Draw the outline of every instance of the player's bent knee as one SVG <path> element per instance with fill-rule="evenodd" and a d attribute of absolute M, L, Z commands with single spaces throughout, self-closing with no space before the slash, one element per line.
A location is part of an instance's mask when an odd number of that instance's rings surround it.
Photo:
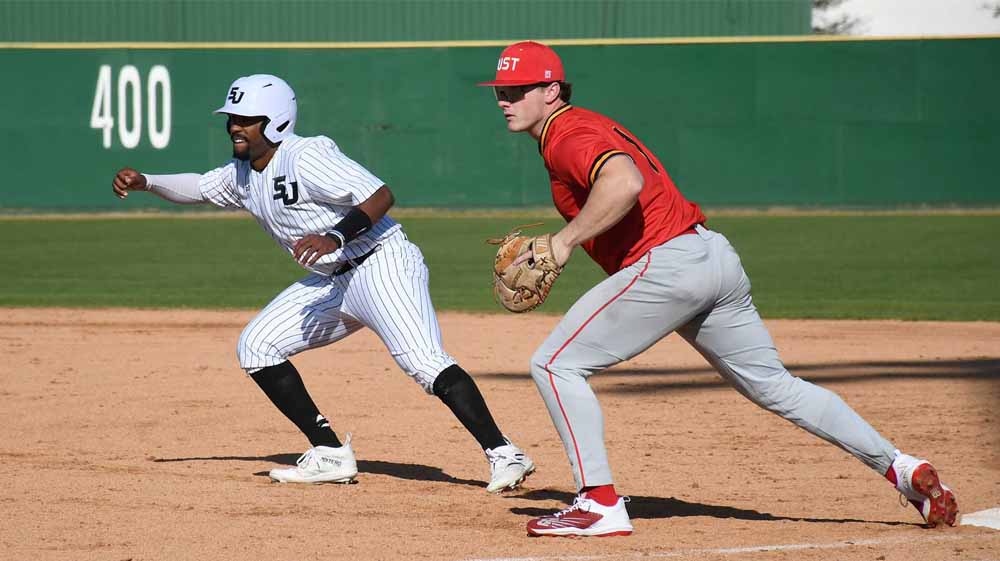
<path fill-rule="evenodd" d="M 433 394 L 434 385 L 438 375 L 452 365 L 456 364 L 455 360 L 444 352 L 408 352 L 392 355 L 399 367 L 429 394 Z"/>
<path fill-rule="evenodd" d="M 576 383 L 582 380 L 586 381 L 594 371 L 587 368 L 571 358 L 564 355 L 554 357 L 545 351 L 543 347 L 534 353 L 531 360 L 530 367 L 532 377 L 538 387 L 549 387 L 553 378 L 559 380 L 571 383 Z"/>
<path fill-rule="evenodd" d="M 246 335 L 248 330 L 245 330 L 238 343 L 236 351 L 238 360 L 241 367 L 249 374 L 251 374 L 263 368 L 279 364 L 288 358 L 287 353 L 280 352 L 275 346 L 264 343 L 250 344 Z"/>
<path fill-rule="evenodd" d="M 239 361 L 240 367 L 250 374 L 267 367 L 279 364 L 287 360 L 288 356 L 283 356 L 279 353 L 262 351 L 257 349 L 251 349 L 247 347 L 239 347 L 237 350 L 237 356 Z"/>
<path fill-rule="evenodd" d="M 538 349 L 531 358 L 530 365 L 530 369 L 532 377 L 536 384 L 548 383 L 549 370 L 548 367 L 552 357 L 547 353 L 542 351 L 542 349 Z"/>

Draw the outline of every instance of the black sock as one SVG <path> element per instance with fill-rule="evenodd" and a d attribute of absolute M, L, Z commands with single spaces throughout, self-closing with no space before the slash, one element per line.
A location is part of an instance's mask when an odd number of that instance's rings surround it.
<path fill-rule="evenodd" d="M 322 416 L 308 393 L 298 372 L 288 360 L 278 365 L 267 367 L 252 374 L 251 377 L 264 392 L 276 407 L 305 434 L 313 446 L 323 446 L 340 447 L 342 444 L 330 426 L 328 421 Z"/>
<path fill-rule="evenodd" d="M 444 402 L 463 425 L 475 438 L 483 449 L 494 448 L 506 444 L 502 434 L 496 424 L 478 388 L 472 378 L 458 365 L 452 365 L 440 373 L 433 384 L 433 393 Z"/>

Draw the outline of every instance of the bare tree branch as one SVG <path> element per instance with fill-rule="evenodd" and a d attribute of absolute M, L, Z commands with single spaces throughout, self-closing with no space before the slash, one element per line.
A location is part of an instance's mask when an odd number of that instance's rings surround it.
<path fill-rule="evenodd" d="M 1000 18 L 1000 1 L 996 1 L 992 2 L 985 2 L 980 4 L 979 8 L 986 11 L 991 12 L 991 16 L 994 18 Z"/>
<path fill-rule="evenodd" d="M 862 21 L 860 18 L 847 14 L 843 14 L 838 17 L 830 18 L 827 15 L 828 11 L 837 8 L 847 0 L 812 0 L 813 4 L 812 30 L 814 34 L 841 35 L 850 34 L 858 30 Z"/>
<path fill-rule="evenodd" d="M 813 9 L 822 11 L 836 7 L 842 4 L 846 0 L 813 0 Z"/>

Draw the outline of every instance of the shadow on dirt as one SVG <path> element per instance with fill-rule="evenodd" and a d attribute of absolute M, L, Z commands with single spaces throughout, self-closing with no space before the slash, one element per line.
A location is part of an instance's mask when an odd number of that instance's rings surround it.
<path fill-rule="evenodd" d="M 360 479 L 366 474 L 384 475 L 406 480 L 439 482 L 485 488 L 485 481 L 456 478 L 444 472 L 441 468 L 420 464 L 412 464 L 373 460 L 357 460 Z M 158 463 L 200 461 L 227 461 L 270 462 L 280 465 L 295 465 L 300 454 L 276 454 L 267 456 L 217 456 L 166 458 L 158 458 L 151 461 Z M 257 476 L 268 477 L 267 470 L 253 473 Z"/>
<path fill-rule="evenodd" d="M 844 518 L 820 518 L 784 516 L 727 506 L 688 502 L 681 499 L 631 495 L 627 508 L 631 519 L 663 519 L 675 517 L 705 516 L 723 519 L 735 519 L 757 521 L 786 521 L 820 523 L 851 523 L 878 524 L 890 526 L 919 526 L 915 523 Z M 378 474 L 407 480 L 430 481 L 484 488 L 487 484 L 483 481 L 457 478 L 447 474 L 441 468 L 420 464 L 410 464 L 373 460 L 358 460 L 359 478 L 363 478 L 366 474 Z M 227 461 L 270 462 L 281 465 L 294 465 L 299 454 L 275 454 L 267 456 L 217 456 L 170 458 L 157 458 L 152 461 L 159 463 L 199 461 Z M 505 494 L 504 498 L 534 501 L 557 501 L 566 505 L 570 505 L 575 497 L 573 493 L 548 489 L 536 489 Z M 514 514 L 529 517 L 536 517 L 551 513 L 560 507 L 515 507 L 509 510 Z M 267 471 L 254 472 L 254 476 L 267 477 Z"/>
<path fill-rule="evenodd" d="M 822 363 L 789 363 L 784 366 L 794 375 L 817 384 L 842 384 L 882 380 L 907 381 L 951 379 L 979 379 L 1000 381 L 1000 357 L 961 360 L 887 361 L 869 361 Z M 604 393 L 632 394 L 651 393 L 662 391 L 704 390 L 731 387 L 709 366 L 690 368 L 630 368 L 626 365 L 599 373 L 590 380 L 597 382 L 614 380 L 613 386 L 601 388 Z M 478 372 L 473 375 L 478 379 L 499 379 L 530 378 L 526 364 L 523 372 Z M 672 380 L 663 378 L 685 376 L 685 380 Z"/>
<path fill-rule="evenodd" d="M 677 517 L 705 516 L 723 519 L 735 519 L 757 521 L 785 521 L 823 523 L 851 523 L 878 524 L 892 526 L 918 526 L 918 524 L 895 521 L 885 521 L 842 518 L 816 518 L 783 516 L 726 506 L 687 502 L 673 497 L 667 498 L 631 495 L 627 508 L 631 519 L 663 519 Z M 556 500 L 569 505 L 576 496 L 569 492 L 541 489 L 510 496 L 522 499 L 544 501 Z M 553 513 L 553 508 L 516 507 L 509 510 L 515 514 L 534 517 Z"/>

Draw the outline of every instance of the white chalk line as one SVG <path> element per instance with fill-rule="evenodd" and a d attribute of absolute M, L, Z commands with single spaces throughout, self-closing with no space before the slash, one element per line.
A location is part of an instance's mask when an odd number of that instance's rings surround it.
<path fill-rule="evenodd" d="M 568 555 L 488 558 L 469 558 L 461 561 L 599 561 L 609 559 L 623 560 L 633 559 L 669 558 L 710 554 L 721 555 L 736 555 L 767 552 L 782 552 L 813 549 L 818 550 L 830 550 L 869 546 L 885 546 L 890 545 L 956 541 L 976 539 L 1000 539 L 1000 532 L 985 532 L 980 534 L 946 535 L 918 537 L 910 536 L 894 538 L 855 540 L 827 543 L 782 544 L 726 548 L 704 548 L 669 551 L 638 552 L 630 554 L 622 552 L 598 555 Z M 1000 560 L 983 560 L 978 561 L 1000 561 Z"/>

